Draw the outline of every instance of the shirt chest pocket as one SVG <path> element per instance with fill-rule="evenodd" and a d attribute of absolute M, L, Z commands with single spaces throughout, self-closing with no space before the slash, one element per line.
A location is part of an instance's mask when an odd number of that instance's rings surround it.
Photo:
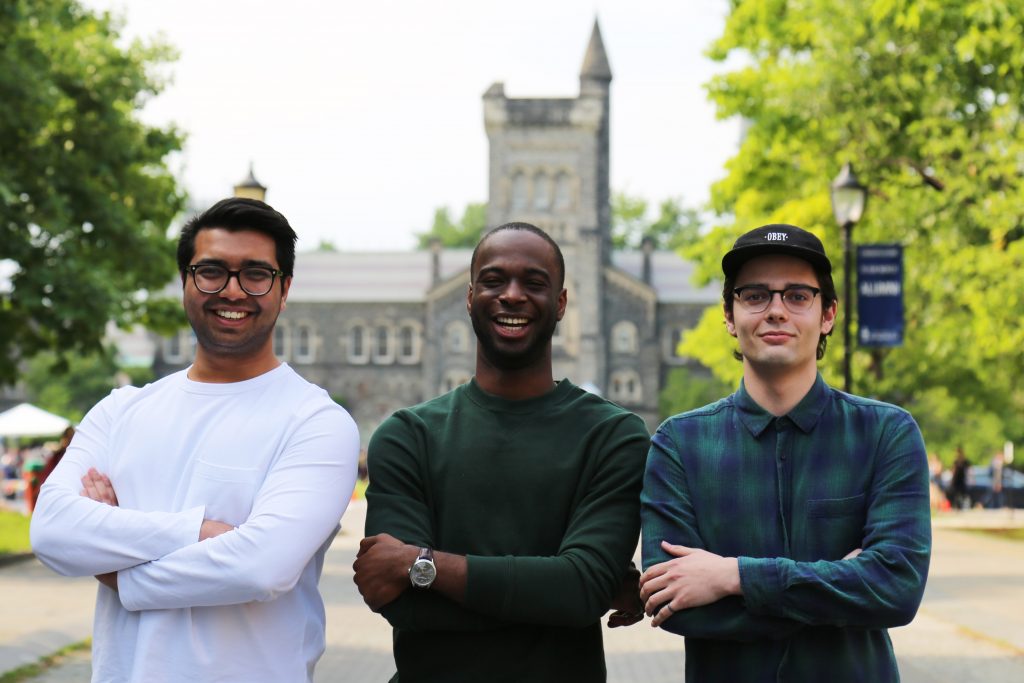
<path fill-rule="evenodd" d="M 810 545 L 813 549 L 811 554 L 813 559 L 838 560 L 854 549 L 862 547 L 866 517 L 866 497 L 864 493 L 849 497 L 825 499 L 813 499 L 807 501 L 807 519 Z"/>
<path fill-rule="evenodd" d="M 259 481 L 259 471 L 254 468 L 243 468 L 220 465 L 197 459 L 189 486 L 185 508 L 201 505 L 205 506 L 204 518 L 237 526 L 245 522 L 251 511 Z"/>

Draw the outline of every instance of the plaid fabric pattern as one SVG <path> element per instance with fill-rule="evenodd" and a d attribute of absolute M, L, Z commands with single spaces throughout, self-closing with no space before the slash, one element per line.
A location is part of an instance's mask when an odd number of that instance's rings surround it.
<path fill-rule="evenodd" d="M 742 385 L 736 393 L 713 404 L 667 419 L 652 437 L 641 500 L 644 568 L 671 559 L 658 545 L 663 540 L 738 558 L 743 596 L 730 597 L 703 607 L 683 610 L 666 621 L 662 628 L 686 637 L 686 680 L 744 682 L 777 681 L 899 681 L 899 675 L 887 628 L 910 623 L 923 595 L 930 555 L 931 535 L 926 454 L 920 431 L 910 415 L 898 407 L 833 390 L 819 375 L 811 390 L 789 414 L 777 418 L 756 405 Z M 863 550 L 855 559 L 841 559 L 857 547 Z"/>

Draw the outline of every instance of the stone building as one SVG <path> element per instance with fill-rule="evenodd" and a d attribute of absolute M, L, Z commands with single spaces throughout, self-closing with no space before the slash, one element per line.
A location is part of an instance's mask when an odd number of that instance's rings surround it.
<path fill-rule="evenodd" d="M 675 354 L 681 332 L 695 325 L 705 307 L 719 300 L 715 287 L 695 288 L 691 282 L 693 266 L 673 252 L 654 250 L 649 243 L 639 251 L 612 251 L 610 235 L 609 132 L 611 70 L 596 21 L 580 72 L 580 93 L 574 98 L 523 99 L 506 97 L 503 84 L 494 83 L 483 96 L 484 122 L 490 145 L 488 226 L 515 220 L 530 222 L 548 231 L 560 245 L 566 258 L 568 309 L 556 332 L 553 354 L 556 378 L 567 377 L 642 415 L 653 430 L 658 421 L 658 394 L 671 368 L 692 362 Z M 466 310 L 470 249 L 435 249 L 403 253 L 312 252 L 298 254 L 288 307 L 276 326 L 275 351 L 305 377 L 325 388 L 349 409 L 359 424 L 364 446 L 377 425 L 395 410 L 440 394 L 471 378 L 475 362 L 475 339 Z M 179 369 L 190 361 L 194 344 L 190 329 L 160 343 L 155 360 L 158 376 Z M 247 192 L 257 183 L 251 174 L 244 184 Z"/>

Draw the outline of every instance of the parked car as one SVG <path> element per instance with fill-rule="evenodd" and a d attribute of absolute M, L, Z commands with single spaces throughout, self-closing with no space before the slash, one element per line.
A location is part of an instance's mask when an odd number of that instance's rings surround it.
<path fill-rule="evenodd" d="M 967 490 L 971 508 L 980 505 L 987 507 L 992 506 L 992 479 L 991 470 L 988 465 L 975 465 L 968 468 L 967 477 Z M 1005 507 L 1024 508 L 1024 472 L 1019 471 L 1004 467 L 1003 472 L 1003 486 L 1002 505 Z"/>

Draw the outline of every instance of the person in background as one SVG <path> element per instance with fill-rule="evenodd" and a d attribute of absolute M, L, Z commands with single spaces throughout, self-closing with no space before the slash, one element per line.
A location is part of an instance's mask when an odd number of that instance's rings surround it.
<path fill-rule="evenodd" d="M 51 454 L 46 463 L 40 475 L 40 487 L 46 480 L 60 462 L 64 455 L 75 434 L 75 430 L 73 426 L 68 426 L 62 434 L 57 447 Z"/>

